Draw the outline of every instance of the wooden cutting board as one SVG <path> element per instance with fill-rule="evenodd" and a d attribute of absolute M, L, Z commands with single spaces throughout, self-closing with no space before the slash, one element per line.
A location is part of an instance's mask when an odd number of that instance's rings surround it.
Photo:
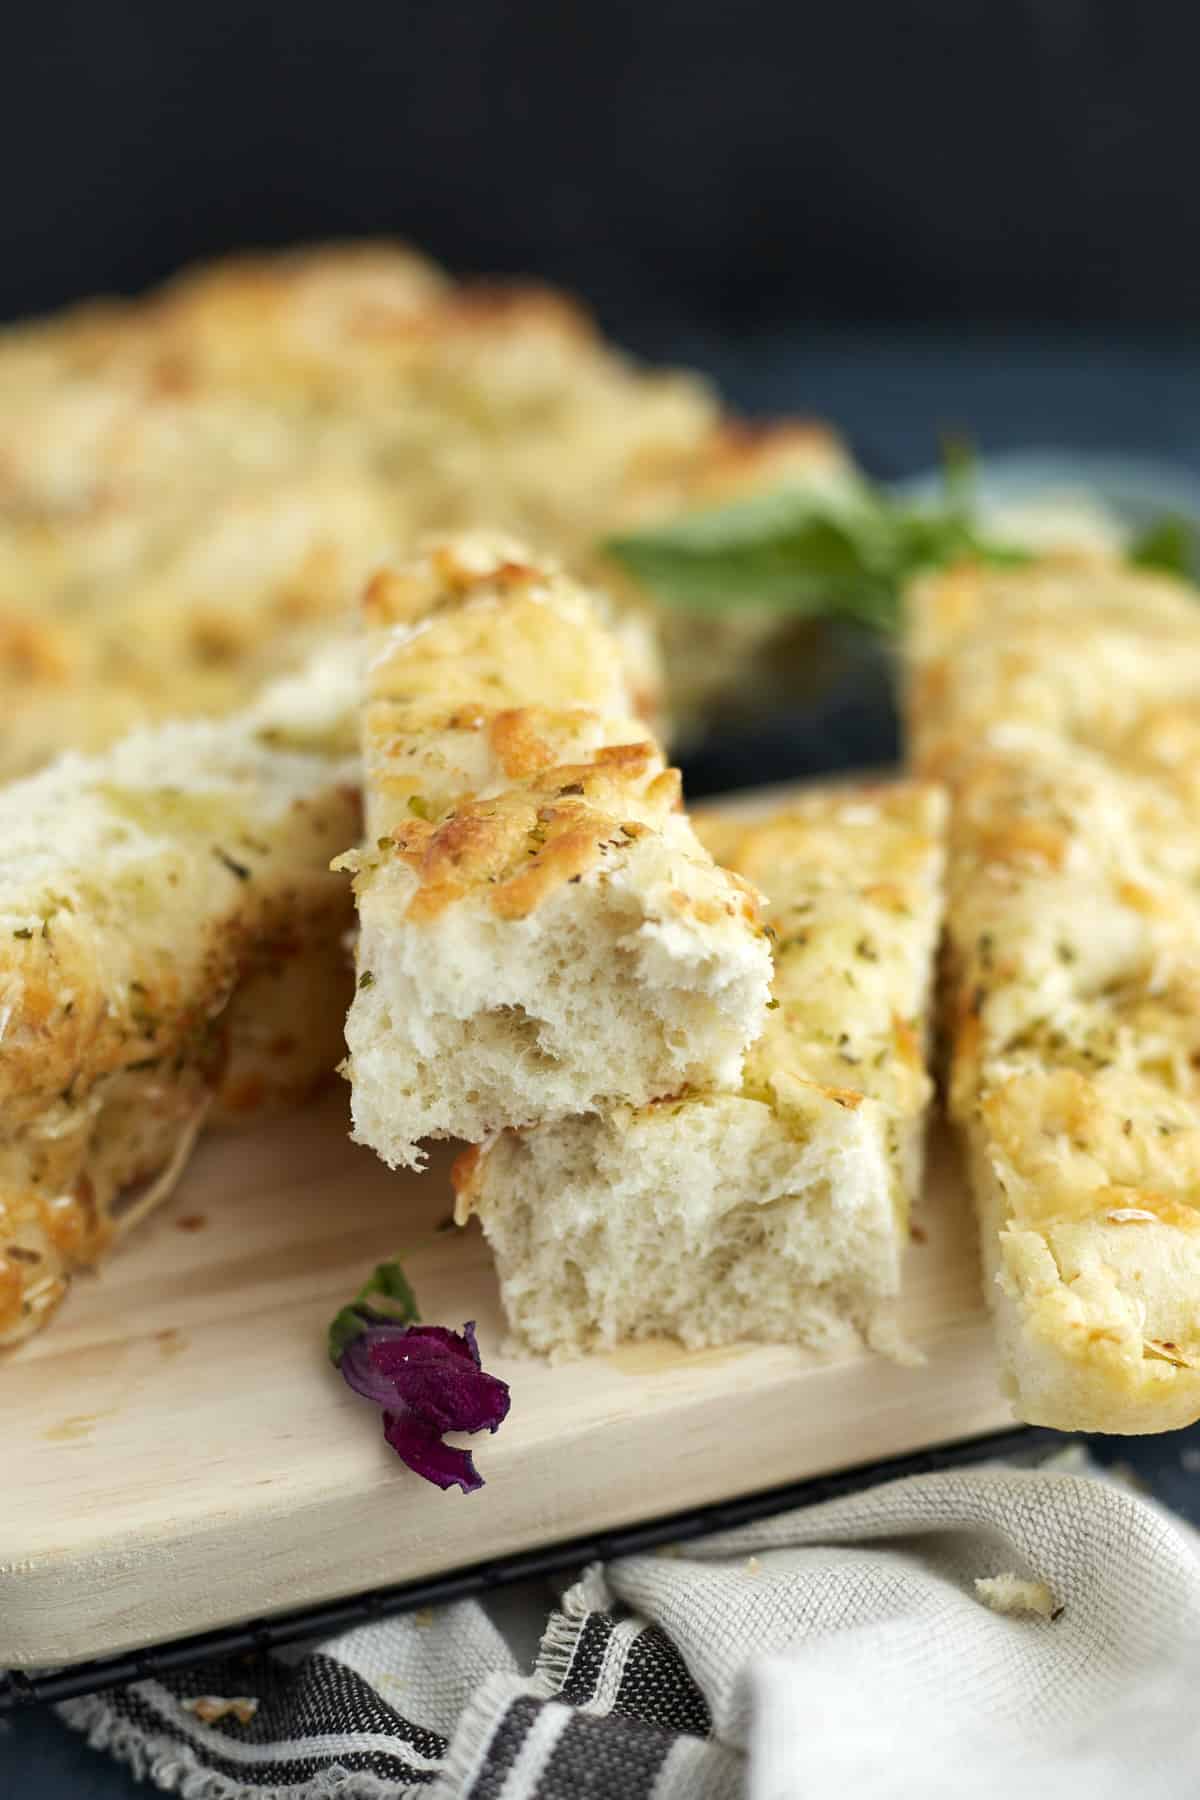
<path fill-rule="evenodd" d="M 0 1508 L 0 1667 L 64 1664 L 419 1576 L 999 1428 L 1011 1419 L 998 1389 L 965 1198 L 949 1146 L 936 1144 L 898 1319 L 928 1360 L 914 1368 L 862 1353 L 823 1363 L 796 1349 L 763 1346 L 688 1353 L 658 1342 L 557 1366 L 503 1357 L 496 1284 L 479 1230 L 436 1232 L 449 1213 L 448 1158 L 440 1157 L 424 1177 L 394 1175 L 347 1139 L 343 1093 L 251 1136 L 214 1136 L 202 1145 L 176 1196 L 100 1274 L 78 1283 L 57 1321 L 0 1365 L 5 1456 Z M 486 1366 L 512 1383 L 512 1413 L 499 1434 L 472 1440 L 487 1486 L 473 1496 L 439 1492 L 408 1473 L 382 1443 L 376 1413 L 346 1389 L 324 1358 L 323 1327 L 377 1259 L 426 1239 L 404 1257 L 427 1318 L 455 1324 L 476 1318 Z"/>
<path fill-rule="evenodd" d="M 1012 1422 L 998 1386 L 964 1187 L 949 1144 L 935 1142 L 896 1321 L 927 1360 L 911 1367 L 860 1351 L 824 1363 L 795 1348 L 760 1346 L 688 1353 L 669 1343 L 642 1344 L 560 1366 L 503 1357 L 497 1287 L 479 1229 L 449 1230 L 448 1153 L 421 1176 L 394 1174 L 347 1138 L 346 1092 L 340 1084 L 305 1111 L 248 1134 L 213 1135 L 202 1144 L 176 1194 L 97 1275 L 78 1281 L 58 1318 L 37 1338 L 0 1361 L 4 1457 L 0 1504 L 0 1668 L 68 1664 L 423 1576 L 991 1431 Z M 409 1473 L 383 1444 L 376 1412 L 347 1390 L 324 1356 L 324 1327 L 377 1261 L 400 1251 L 429 1321 L 477 1324 L 485 1365 L 512 1384 L 512 1412 L 499 1434 L 471 1440 L 487 1486 L 472 1496 L 437 1491 Z"/>

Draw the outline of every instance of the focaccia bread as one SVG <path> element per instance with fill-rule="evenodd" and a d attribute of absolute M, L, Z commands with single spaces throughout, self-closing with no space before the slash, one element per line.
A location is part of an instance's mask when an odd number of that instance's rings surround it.
<path fill-rule="evenodd" d="M 899 782 L 889 787 L 821 789 L 753 824 L 702 814 L 696 828 L 714 855 L 764 891 L 775 941 L 775 975 L 767 1028 L 748 1053 L 742 1082 L 716 1092 L 682 1094 L 652 1105 L 505 1133 L 460 1157 L 455 1172 L 459 1223 L 477 1213 L 496 1257 L 505 1311 L 514 1339 L 527 1350 L 570 1355 L 633 1338 L 670 1334 L 691 1347 L 754 1339 L 829 1347 L 872 1331 L 881 1301 L 897 1290 L 911 1202 L 920 1184 L 925 1116 L 932 1088 L 924 1061 L 931 975 L 941 909 L 944 797 L 935 787 Z"/>
<path fill-rule="evenodd" d="M 680 810 L 679 779 L 635 715 L 627 660 L 595 601 L 553 565 L 504 540 L 478 536 L 438 545 L 408 571 L 377 576 L 368 596 L 368 696 L 364 718 L 367 848 L 354 859 L 359 924 L 357 992 L 346 1026 L 356 1136 L 392 1164 L 421 1162 L 420 1140 L 434 1135 L 479 1138 L 506 1125 L 545 1120 L 737 1080 L 746 1046 L 762 1027 L 771 960 L 755 897 L 746 884 L 718 869 Z"/>
<path fill-rule="evenodd" d="M 714 395 L 699 377 L 638 366 L 605 342 L 584 310 L 558 293 L 530 284 L 455 283 L 407 247 L 377 241 L 234 259 L 195 270 L 139 301 L 101 303 L 0 332 L 0 774 L 25 774 L 65 747 L 98 750 L 148 719 L 223 715 L 244 705 L 265 678 L 300 665 L 317 640 L 350 629 L 365 570 L 428 533 L 464 530 L 480 520 L 546 545 L 588 579 L 614 580 L 598 549 L 611 532 L 763 487 L 848 479 L 849 459 L 832 432 L 802 421 L 752 430 L 722 417 Z M 776 613 L 702 618 L 661 609 L 631 583 L 617 596 L 632 620 L 668 632 L 674 713 L 693 724 L 723 695 L 762 682 L 765 644 L 796 634 Z"/>
<path fill-rule="evenodd" d="M 1027 566 L 994 569 L 958 568 L 916 584 L 908 610 L 909 720 L 914 754 L 924 767 L 1018 726 L 1092 749 L 1123 768 L 1173 769 L 1182 775 L 1200 747 L 1200 722 L 1195 719 L 1195 696 L 1200 690 L 1200 643 L 1194 591 L 1179 581 L 1108 558 L 1051 559 Z"/>
<path fill-rule="evenodd" d="M 1182 584 L 1105 565 L 1048 564 L 1017 571 L 958 570 L 919 584 L 910 598 L 910 728 L 917 767 L 945 778 L 953 794 L 945 972 L 950 1106 L 967 1139 L 987 1286 L 1017 1411 L 1034 1424 L 1117 1433 L 1165 1430 L 1200 1418 L 1200 707 L 1200 613 L 1196 596 Z"/>
<path fill-rule="evenodd" d="M 358 830 L 357 768 L 335 753 L 342 727 L 331 700 L 345 684 L 322 669 L 315 677 L 311 732 L 333 750 L 283 748 L 269 741 L 274 734 L 303 734 L 303 707 L 296 687 L 229 721 L 147 727 L 94 759 L 67 754 L 38 775 L 0 789 L 0 1343 L 12 1343 L 39 1327 L 59 1303 L 76 1268 L 94 1261 L 168 1192 L 212 1103 L 235 1117 L 302 1092 L 322 1069 L 332 1071 L 350 982 L 341 944 L 353 916 L 348 884 L 329 869 L 330 857 Z"/>
<path fill-rule="evenodd" d="M 716 404 L 699 379 L 637 369 L 605 344 L 579 307 L 539 287 L 458 286 L 406 248 L 379 243 L 235 260 L 193 273 L 139 302 L 93 306 L 0 334 L 0 773 L 23 774 L 65 747 L 97 750 L 147 719 L 222 714 L 246 704 L 263 678 L 298 665 L 320 635 L 350 629 L 366 570 L 424 531 L 459 528 L 479 518 L 538 533 L 566 554 L 589 554 L 624 505 L 627 489 L 657 481 L 698 452 L 715 426 Z"/>

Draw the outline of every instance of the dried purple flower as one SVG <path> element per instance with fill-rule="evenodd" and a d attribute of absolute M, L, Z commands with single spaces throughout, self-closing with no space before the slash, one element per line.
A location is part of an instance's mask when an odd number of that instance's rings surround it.
<path fill-rule="evenodd" d="M 466 1324 L 461 1334 L 444 1327 L 412 1323 L 418 1316 L 415 1299 L 397 1263 L 382 1264 L 349 1307 L 341 1309 L 329 1331 L 330 1356 L 349 1386 L 382 1409 L 386 1441 L 415 1473 L 444 1489 L 457 1485 L 466 1493 L 483 1486 L 469 1451 L 446 1445 L 441 1439 L 447 1431 L 496 1430 L 509 1411 L 510 1399 L 508 1384 L 482 1370 L 473 1321 Z"/>
<path fill-rule="evenodd" d="M 483 1486 L 469 1451 L 442 1443 L 444 1432 L 496 1430 L 510 1409 L 509 1385 L 482 1370 L 473 1321 L 466 1323 L 461 1334 L 440 1326 L 373 1324 L 346 1345 L 339 1366 L 348 1385 L 383 1409 L 385 1439 L 415 1473 L 445 1489 L 456 1484 L 466 1493 Z"/>

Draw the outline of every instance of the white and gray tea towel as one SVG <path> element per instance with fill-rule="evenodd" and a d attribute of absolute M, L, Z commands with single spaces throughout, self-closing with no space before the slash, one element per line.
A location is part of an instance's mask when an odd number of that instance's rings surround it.
<path fill-rule="evenodd" d="M 1200 1550 L 1190 1529 L 1127 1489 L 1077 1474 L 989 1467 L 905 1479 L 659 1553 L 588 1568 L 549 1621 L 533 1675 L 524 1677 L 500 1633 L 475 1601 L 364 1627 L 300 1653 L 233 1659 L 62 1705 L 67 1720 L 163 1788 L 194 1800 L 404 1800 L 736 1800 L 877 1800 L 1054 1793 L 1056 1800 L 1126 1800 L 1133 1785 L 1161 1800 L 1200 1794 Z"/>

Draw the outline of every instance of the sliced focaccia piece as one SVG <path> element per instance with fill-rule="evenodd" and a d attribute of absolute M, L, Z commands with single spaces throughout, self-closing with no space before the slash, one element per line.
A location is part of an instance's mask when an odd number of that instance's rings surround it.
<path fill-rule="evenodd" d="M 325 753 L 277 748 L 263 741 L 276 709 L 268 704 L 260 716 L 146 729 L 95 758 L 69 756 L 0 794 L 0 1342 L 12 1342 L 38 1327 L 62 1298 L 74 1268 L 93 1261 L 170 1187 L 215 1096 L 235 1112 L 304 1087 L 320 1060 L 332 1066 L 331 1009 L 299 1012 L 295 1003 L 312 995 L 314 966 L 325 970 L 322 988 L 340 1006 L 343 984 L 330 962 L 352 918 L 348 885 L 327 866 L 360 817 L 354 765 Z M 293 731 L 300 728 L 295 692 L 281 711 Z M 222 1089 L 232 1043 L 234 1083 Z"/>
<path fill-rule="evenodd" d="M 1182 771 L 1187 761 L 1200 766 L 1200 721 L 1194 701 L 1200 692 L 1200 628 L 1194 591 L 1180 581 L 1108 559 L 1061 559 L 1008 568 L 961 567 L 915 584 L 907 609 L 908 723 L 914 759 L 925 769 L 1020 727 L 1082 745 L 1125 766 L 1164 767 Z"/>
<path fill-rule="evenodd" d="M 368 701 L 365 714 L 367 849 L 357 859 L 358 987 L 346 1027 L 356 1136 L 392 1164 L 420 1162 L 419 1140 L 431 1136 L 482 1137 L 507 1125 L 545 1120 L 737 1080 L 746 1046 L 762 1027 L 769 983 L 770 953 L 751 889 L 716 867 L 679 809 L 679 779 L 637 718 L 621 645 L 588 595 L 557 570 L 510 543 L 479 537 L 443 544 L 406 574 L 377 577 L 368 601 Z"/>
<path fill-rule="evenodd" d="M 1200 609 L 1187 588 L 1105 566 L 1051 566 L 996 573 L 968 569 L 922 583 L 910 598 L 911 731 L 919 764 L 944 776 L 952 791 L 946 969 L 951 1111 L 966 1135 L 987 1281 L 1008 1380 L 1019 1415 L 1039 1425 L 1120 1433 L 1169 1429 L 1200 1417 L 1200 761 Z"/>
<path fill-rule="evenodd" d="M 714 854 L 766 892 L 775 940 L 775 979 L 767 1029 L 749 1052 L 741 1085 L 501 1135 L 461 1156 L 456 1168 L 459 1222 L 477 1213 L 497 1260 L 506 1315 L 515 1340 L 533 1351 L 567 1354 L 666 1333 L 693 1347 L 753 1338 L 830 1347 L 871 1329 L 881 1301 L 896 1292 L 912 1197 L 919 1186 L 925 1116 L 931 1090 L 923 1053 L 941 901 L 943 796 L 937 788 L 900 782 L 885 788 L 820 790 L 758 823 L 700 817 L 697 829 Z"/>

